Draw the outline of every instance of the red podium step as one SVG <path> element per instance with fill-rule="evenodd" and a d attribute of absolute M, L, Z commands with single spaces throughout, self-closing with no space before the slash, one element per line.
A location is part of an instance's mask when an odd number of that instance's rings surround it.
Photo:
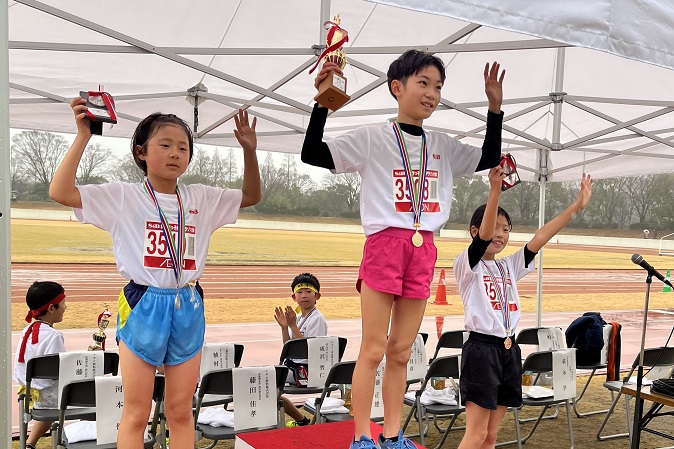
<path fill-rule="evenodd" d="M 354 433 L 354 425 L 352 420 L 335 423 L 330 423 L 264 431 L 240 434 L 236 436 L 235 449 L 285 449 L 295 447 L 311 447 L 317 449 L 348 449 Z M 375 423 L 371 423 L 371 434 L 375 439 L 384 429 Z M 415 444 L 418 449 L 424 449 L 421 445 Z"/>

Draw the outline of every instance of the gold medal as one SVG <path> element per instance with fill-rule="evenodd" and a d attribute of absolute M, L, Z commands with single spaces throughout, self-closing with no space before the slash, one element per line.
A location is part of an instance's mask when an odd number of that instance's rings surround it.
<path fill-rule="evenodd" d="M 416 230 L 412 237 L 412 242 L 415 247 L 421 247 L 423 243 L 423 238 L 421 234 L 420 234 L 418 230 Z"/>
<path fill-rule="evenodd" d="M 504 345 L 506 349 L 510 349 L 512 345 L 512 341 L 510 337 L 506 337 L 506 339 L 504 341 Z"/>

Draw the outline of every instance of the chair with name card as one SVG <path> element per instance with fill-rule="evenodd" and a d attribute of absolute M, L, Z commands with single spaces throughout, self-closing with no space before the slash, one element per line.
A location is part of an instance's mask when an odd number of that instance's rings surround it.
<path fill-rule="evenodd" d="M 622 395 L 621 389 L 624 384 L 631 383 L 636 384 L 635 373 L 640 362 L 640 354 L 637 354 L 630 370 L 623 380 L 604 382 L 603 386 L 611 392 L 612 402 L 597 432 L 597 439 L 601 441 L 623 437 L 631 436 L 633 422 L 631 415 L 631 408 L 629 402 L 631 398 L 629 395 L 625 395 L 625 403 L 627 432 L 608 435 L 602 435 L 603 430 L 614 411 Z M 663 367 L 671 368 L 674 364 L 674 347 L 660 347 L 658 348 L 648 348 L 644 349 L 643 367 L 649 371 L 644 372 L 644 378 L 652 381 L 659 376 L 649 377 L 649 373 Z"/>
<path fill-rule="evenodd" d="M 531 353 L 526 358 L 523 365 L 523 371 L 530 371 L 536 375 L 552 372 L 553 378 L 552 389 L 534 385 L 530 386 L 523 386 L 523 407 L 543 407 L 528 434 L 522 439 L 521 434 L 521 423 L 525 421 L 519 418 L 520 409 L 513 408 L 517 439 L 512 441 L 500 442 L 496 446 L 515 444 L 521 449 L 522 445 L 531 437 L 545 416 L 546 412 L 549 408 L 564 404 L 566 408 L 567 422 L 569 436 L 570 448 L 574 447 L 573 431 L 571 413 L 571 406 L 576 390 L 575 365 L 575 349 L 559 349 Z"/>
<path fill-rule="evenodd" d="M 409 392 L 404 399 L 404 403 L 411 407 L 410 411 L 401 430 L 405 432 L 413 416 L 419 425 L 419 429 L 426 429 L 430 427 L 429 416 L 451 416 L 451 420 L 447 428 L 443 429 L 442 437 L 435 449 L 439 449 L 443 445 L 457 418 L 466 409 L 460 404 L 459 392 L 453 389 L 454 384 L 442 390 L 434 390 L 433 385 L 433 378 L 441 378 L 460 379 L 460 355 L 436 357 L 429 366 L 420 389 L 414 392 L 413 399 L 408 396 L 413 394 Z M 425 446 L 425 438 L 426 430 L 419 433 L 421 445 Z"/>
<path fill-rule="evenodd" d="M 600 357 L 597 363 L 589 364 L 578 362 L 576 369 L 578 370 L 591 371 L 580 393 L 573 403 L 573 409 L 576 416 L 580 418 L 608 412 L 608 409 L 596 410 L 581 413 L 578 409 L 578 404 L 582 399 L 589 385 L 597 370 L 602 370 L 607 368 L 607 359 L 610 348 L 611 334 L 613 327 L 610 323 L 603 326 L 603 334 L 604 346 L 600 354 Z"/>
<path fill-rule="evenodd" d="M 117 447 L 116 439 L 118 420 L 121 416 L 119 408 L 123 408 L 123 402 L 120 406 L 117 401 L 123 401 L 123 394 L 121 388 L 121 376 L 104 379 L 118 387 L 118 398 L 111 399 L 110 393 L 105 391 L 97 391 L 99 378 L 71 382 L 63 387 L 58 422 L 52 435 L 52 446 L 58 449 L 113 449 Z M 96 409 L 96 422 L 85 423 L 81 422 L 65 426 L 67 407 L 90 407 Z M 165 379 L 163 375 L 156 375 L 154 384 L 152 401 L 154 401 L 155 409 L 161 408 L 164 396 Z M 153 435 L 149 432 L 144 439 L 144 447 L 148 449 L 153 447 L 157 440 L 160 444 L 160 448 L 165 446 L 165 434 Z M 103 438 L 101 431 L 107 434 L 107 439 L 99 445 L 99 438 Z M 97 396 L 102 396 L 106 400 L 97 401 Z M 116 414 L 109 423 L 106 418 Z M 106 426 L 100 430 L 98 426 Z"/>
<path fill-rule="evenodd" d="M 19 406 L 19 426 L 20 448 L 25 448 L 29 422 L 33 420 L 44 422 L 56 422 L 59 418 L 59 409 L 31 409 L 30 396 L 24 393 L 18 396 Z M 58 381 L 60 370 L 60 354 L 50 354 L 30 359 L 26 365 L 26 392 L 30 391 L 32 382 L 39 379 Z M 96 416 L 94 408 L 83 407 L 71 407 L 66 410 L 66 420 L 78 419 L 87 420 L 93 420 Z M 119 354 L 112 352 L 104 352 L 103 361 L 103 373 L 117 375 L 119 360 Z"/>
<path fill-rule="evenodd" d="M 443 332 L 437 342 L 434 354 L 428 361 L 429 365 L 435 358 L 439 356 L 441 350 L 444 349 L 461 350 L 470 333 L 463 329 L 459 329 L 457 330 L 450 330 Z"/>
<path fill-rule="evenodd" d="M 239 368 L 244 351 L 244 344 L 220 343 L 206 343 L 203 348 L 200 371 L 200 380 L 210 371 L 238 367 Z M 202 402 L 202 407 L 207 407 L 217 405 L 226 405 L 232 401 L 232 396 L 216 396 L 206 395 Z M 197 397 L 196 391 L 193 400 L 193 408 L 196 407 Z"/>
<path fill-rule="evenodd" d="M 284 343 L 280 357 L 280 365 L 286 365 L 289 360 L 309 360 L 309 341 L 313 340 L 315 342 L 329 337 L 311 337 L 309 338 L 301 338 L 288 340 Z M 284 393 L 293 395 L 302 394 L 319 394 L 323 391 L 322 381 L 314 383 L 317 385 L 300 386 L 296 384 L 286 384 L 284 388 Z M 347 339 L 342 337 L 338 337 L 338 356 L 335 363 L 341 361 L 347 344 Z M 335 385 L 331 391 L 337 390 L 339 386 Z M 330 367 L 326 367 L 325 374 L 329 372 Z M 311 375 L 311 369 L 308 369 L 310 377 Z"/>
<path fill-rule="evenodd" d="M 350 385 L 352 381 L 353 372 L 355 368 L 356 361 L 340 362 L 332 366 L 325 381 L 320 397 L 314 400 L 308 399 L 303 406 L 304 410 L 312 414 L 311 424 L 317 424 L 329 422 L 337 422 L 349 420 L 354 418 L 348 412 L 349 410 L 343 405 L 344 409 L 339 413 L 335 413 L 331 408 L 330 412 L 326 412 L 324 405 L 326 401 L 330 396 L 331 392 L 336 390 L 332 386 L 339 385 Z"/>
<path fill-rule="evenodd" d="M 239 433 L 286 427 L 281 413 L 282 407 L 281 397 L 288 372 L 287 366 L 271 366 L 269 367 L 248 367 L 211 371 L 203 377 L 199 386 L 195 411 L 195 424 L 198 440 L 203 438 L 214 441 L 210 447 L 215 446 L 218 441 L 232 439 Z M 228 396 L 232 397 L 234 411 L 230 411 L 219 407 L 202 408 L 205 395 Z M 262 396 L 264 387 L 269 389 Z"/>

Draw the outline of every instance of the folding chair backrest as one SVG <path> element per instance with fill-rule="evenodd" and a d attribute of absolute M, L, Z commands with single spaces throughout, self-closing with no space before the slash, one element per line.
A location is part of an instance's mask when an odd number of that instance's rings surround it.
<path fill-rule="evenodd" d="M 86 380 L 74 381 L 64 386 L 59 409 L 64 412 L 69 407 L 95 407 L 96 403 L 95 384 L 95 379 L 88 379 Z"/>
<path fill-rule="evenodd" d="M 286 341 L 283 347 L 280 359 L 280 363 L 282 366 L 287 359 L 308 359 L 308 347 L 307 342 L 308 338 L 300 338 Z M 339 359 L 341 362 L 345 349 L 346 349 L 347 339 L 342 337 L 338 337 L 339 345 Z"/>
<path fill-rule="evenodd" d="M 210 372 L 203 376 L 197 392 L 198 397 L 202 400 L 205 395 L 233 395 L 233 384 L 232 369 L 225 369 Z M 287 377 L 288 368 L 285 366 L 275 366 L 277 390 L 281 393 Z"/>
<path fill-rule="evenodd" d="M 644 349 L 644 361 L 643 366 L 649 367 L 660 366 L 667 366 L 674 365 L 674 347 L 662 347 L 658 348 L 650 348 Z M 633 363 L 633 369 L 639 366 L 639 356 L 638 354 Z"/>
<path fill-rule="evenodd" d="M 428 340 L 428 333 L 420 332 L 419 333 L 422 337 L 424 344 L 426 344 Z"/>
<path fill-rule="evenodd" d="M 525 328 L 520 330 L 515 339 L 516 343 L 519 345 L 539 345 L 538 333 L 539 329 L 543 329 L 545 327 L 535 327 L 533 328 Z"/>
<path fill-rule="evenodd" d="M 235 356 L 235 367 L 239 367 L 244 351 L 244 345 L 242 344 L 234 344 Z"/>
<path fill-rule="evenodd" d="M 540 373 L 551 372 L 553 369 L 553 358 L 552 351 L 542 351 L 540 352 L 535 352 L 528 355 L 525 360 L 523 366 L 522 371 L 529 371 L 535 373 Z"/>
<path fill-rule="evenodd" d="M 340 362 L 334 365 L 329 372 L 325 382 L 325 386 L 326 388 L 332 385 L 337 384 L 352 384 L 352 377 L 356 362 L 354 361 L 347 361 L 345 362 Z"/>
<path fill-rule="evenodd" d="M 434 377 L 443 377 L 447 378 L 451 377 L 457 379 L 460 377 L 460 372 L 459 355 L 450 355 L 436 358 L 432 361 L 428 368 L 421 390 L 425 389 L 428 382 Z"/>
<path fill-rule="evenodd" d="M 435 352 L 433 356 L 429 361 L 429 363 L 438 356 L 440 350 L 444 348 L 449 349 L 462 349 L 464 342 L 464 336 L 465 330 L 461 329 L 462 330 L 453 330 L 447 331 L 442 333 L 436 345 Z"/>
<path fill-rule="evenodd" d="M 33 379 L 45 379 L 58 380 L 59 376 L 60 360 L 60 355 L 57 353 L 32 358 L 27 362 L 26 371 L 26 382 L 28 388 Z M 108 374 L 117 375 L 119 362 L 119 354 L 112 352 L 104 352 L 104 374 Z"/>

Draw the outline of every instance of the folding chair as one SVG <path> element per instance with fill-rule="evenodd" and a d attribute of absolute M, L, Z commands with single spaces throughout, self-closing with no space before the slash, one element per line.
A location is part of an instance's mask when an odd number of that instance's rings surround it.
<path fill-rule="evenodd" d="M 468 333 L 463 329 L 459 330 L 451 330 L 443 332 L 437 342 L 434 354 L 429 360 L 429 364 L 436 358 L 437 358 L 441 349 L 456 349 L 461 350 L 463 346 L 464 342 L 464 334 Z"/>
<path fill-rule="evenodd" d="M 207 394 L 203 399 L 201 407 L 205 407 L 217 405 L 226 405 L 232 401 L 232 397 L 222 396 L 215 396 L 211 397 Z M 239 368 L 244 350 L 244 344 L 234 344 L 234 366 Z M 195 390 L 195 394 L 193 398 L 193 408 L 197 407 L 196 406 L 197 400 L 197 393 Z"/>
<path fill-rule="evenodd" d="M 94 378 L 89 380 L 77 381 L 68 384 L 63 387 L 56 434 L 52 435 L 53 447 L 60 449 L 113 449 L 118 446 L 115 444 L 110 444 L 98 445 L 95 439 L 91 440 L 72 443 L 68 443 L 65 437 L 64 424 L 68 407 L 91 407 L 95 409 L 96 405 L 96 388 Z M 160 408 L 164 397 L 164 392 L 165 380 L 163 375 L 156 375 L 153 393 L 153 401 L 155 401 L 155 409 Z M 154 435 L 149 435 L 144 441 L 144 447 L 148 449 L 153 447 L 155 440 Z"/>
<path fill-rule="evenodd" d="M 618 433 L 605 436 L 601 434 L 622 395 L 621 389 L 624 384 L 628 382 L 630 378 L 634 373 L 639 364 L 640 355 L 637 355 L 628 374 L 623 381 L 618 381 L 604 382 L 603 386 L 611 392 L 612 399 L 612 403 L 605 416 L 597 432 L 597 439 L 601 441 L 611 439 L 629 436 L 631 439 L 632 425 L 631 408 L 629 404 L 630 396 L 625 395 L 625 402 L 627 429 L 627 433 Z M 657 367 L 670 366 L 674 365 L 674 347 L 661 347 L 644 349 L 644 367 L 652 368 Z"/>
<path fill-rule="evenodd" d="M 28 431 L 28 425 L 31 420 L 43 422 L 56 422 L 59 418 L 59 409 L 36 409 L 30 410 L 30 395 L 22 394 L 18 396 L 19 406 L 19 418 L 20 448 L 25 449 Z M 58 353 L 31 358 L 26 364 L 26 392 L 30 392 L 31 384 L 34 379 L 45 379 L 59 381 L 60 357 Z M 79 408 L 67 409 L 65 419 L 70 420 L 94 420 L 96 415 L 93 408 Z M 119 362 L 119 354 L 112 352 L 104 352 L 104 374 L 110 374 L 117 375 Z"/>
<path fill-rule="evenodd" d="M 421 382 L 424 379 L 420 378 L 415 378 L 417 379 L 410 379 L 406 380 L 406 391 L 408 390 L 410 385 Z M 424 347 L 427 342 L 428 338 L 428 333 L 424 333 L 420 332 L 419 335 L 421 335 L 424 345 Z"/>
<path fill-rule="evenodd" d="M 298 339 L 292 339 L 285 342 L 280 357 L 280 365 L 285 365 L 286 359 L 308 359 L 308 347 L 307 342 L 309 338 L 300 338 Z M 285 385 L 284 390 L 284 394 L 320 394 L 324 387 L 308 387 L 293 385 Z M 347 344 L 347 338 L 339 337 L 338 361 L 341 361 Z M 338 386 L 333 386 L 331 391 L 337 390 Z"/>
<path fill-rule="evenodd" d="M 456 420 L 461 413 L 465 411 L 465 407 L 461 406 L 460 399 L 456 396 L 457 405 L 434 404 L 424 405 L 421 404 L 421 396 L 431 381 L 432 378 L 436 377 L 453 378 L 458 379 L 460 376 L 460 355 L 454 355 L 450 356 L 438 357 L 433 360 L 428 368 L 426 375 L 419 390 L 416 391 L 414 401 L 404 397 L 404 403 L 412 408 L 411 409 L 402 428 L 403 434 L 414 414 L 420 430 L 419 436 L 421 446 L 425 446 L 425 433 L 424 429 L 429 427 L 428 415 L 439 416 L 452 416 L 450 423 L 444 431 L 443 435 L 439 443 L 435 449 L 439 449 L 444 443 Z"/>
<path fill-rule="evenodd" d="M 609 409 L 596 410 L 583 413 L 579 412 L 577 407 L 584 395 L 589 385 L 597 370 L 606 369 L 607 365 L 606 360 L 604 359 L 593 365 L 578 365 L 578 359 L 577 361 L 576 370 L 589 370 L 590 372 L 589 376 L 580 393 L 573 402 L 573 409 L 576 416 L 580 418 L 589 416 L 608 412 Z M 608 331 L 608 339 L 604 338 L 604 344 L 606 345 L 606 350 L 601 352 L 603 354 L 607 354 L 609 349 L 608 345 L 610 344 L 610 334 L 612 327 L 610 324 L 604 325 L 604 337 L 606 336 L 606 331 Z"/>
<path fill-rule="evenodd" d="M 523 397 L 523 407 L 527 406 L 532 407 L 543 407 L 542 411 L 536 419 L 530 431 L 525 438 L 521 438 L 521 422 L 524 421 L 519 419 L 519 408 L 513 408 L 515 420 L 517 440 L 498 443 L 497 446 L 501 446 L 516 443 L 520 449 L 525 442 L 531 437 L 538 426 L 543 419 L 546 411 L 551 407 L 565 404 L 566 408 L 570 447 L 574 448 L 573 430 L 571 416 L 571 403 L 573 398 L 564 399 L 544 398 L 538 399 Z M 556 351 L 543 351 L 529 354 L 525 360 L 523 366 L 523 371 L 530 371 L 539 375 L 544 373 L 553 371 L 553 353 Z"/>
<path fill-rule="evenodd" d="M 215 395 L 233 397 L 233 378 L 232 369 L 228 369 L 209 372 L 203 377 L 198 390 L 197 397 L 197 402 L 195 410 L 195 428 L 197 432 L 197 439 L 205 438 L 214 441 L 207 449 L 213 448 L 220 440 L 234 439 L 237 433 L 249 432 L 284 427 L 284 423 L 281 414 L 282 404 L 280 397 L 283 391 L 288 371 L 287 366 L 275 366 L 277 391 L 277 422 L 275 426 L 264 428 L 247 429 L 244 431 L 237 431 L 232 427 L 221 426 L 217 427 L 205 424 L 198 424 L 198 418 L 202 408 L 204 397 L 207 395 Z"/>
<path fill-rule="evenodd" d="M 340 362 L 332 366 L 324 384 L 320 397 L 315 400 L 315 407 L 310 406 L 309 404 L 305 403 L 303 408 L 313 415 L 311 424 L 318 424 L 326 422 L 339 422 L 354 419 L 351 415 L 347 413 L 327 414 L 321 413 L 321 407 L 326 397 L 330 396 L 330 393 L 336 389 L 332 387 L 352 383 L 352 377 L 356 362 L 354 361 L 348 361 L 344 362 Z"/>

